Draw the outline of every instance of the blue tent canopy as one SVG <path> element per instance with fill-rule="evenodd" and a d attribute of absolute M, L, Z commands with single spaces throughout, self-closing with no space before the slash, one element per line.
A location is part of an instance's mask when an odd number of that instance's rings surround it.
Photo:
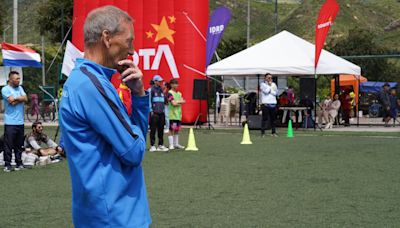
<path fill-rule="evenodd" d="M 360 84 L 360 92 L 371 93 L 378 93 L 382 90 L 383 86 L 386 82 L 381 82 L 367 81 L 369 82 L 364 82 Z M 394 88 L 397 87 L 398 82 L 388 82 L 390 86 L 390 88 Z"/>

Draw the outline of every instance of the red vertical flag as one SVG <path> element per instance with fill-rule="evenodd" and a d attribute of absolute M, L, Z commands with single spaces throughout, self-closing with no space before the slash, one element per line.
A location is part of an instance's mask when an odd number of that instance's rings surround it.
<path fill-rule="evenodd" d="M 322 7 L 321 7 L 317 21 L 316 27 L 315 40 L 315 68 L 317 68 L 318 63 L 321 52 L 328 32 L 336 17 L 337 13 L 338 13 L 340 8 L 336 0 L 326 0 L 326 1 Z"/>

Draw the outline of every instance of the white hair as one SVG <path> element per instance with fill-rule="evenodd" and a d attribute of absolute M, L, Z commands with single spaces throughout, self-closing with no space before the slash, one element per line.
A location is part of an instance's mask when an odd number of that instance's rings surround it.
<path fill-rule="evenodd" d="M 109 31 L 110 35 L 114 35 L 121 31 L 120 28 L 120 24 L 122 21 L 131 22 L 133 21 L 131 17 L 124 11 L 116 7 L 112 6 L 105 6 L 96 9 L 90 12 L 87 17 L 84 26 L 84 42 L 85 46 L 91 46 L 99 42 L 101 38 L 103 31 L 105 30 Z"/>

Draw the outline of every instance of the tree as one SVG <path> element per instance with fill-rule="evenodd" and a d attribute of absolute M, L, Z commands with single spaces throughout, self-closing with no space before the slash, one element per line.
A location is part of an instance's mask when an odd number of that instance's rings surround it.
<path fill-rule="evenodd" d="M 375 35 L 371 31 L 363 29 L 357 28 L 350 29 L 348 37 L 343 38 L 338 41 L 333 45 L 331 45 L 334 53 L 340 56 L 367 55 L 374 55 L 387 54 L 391 52 L 391 50 L 384 48 L 378 44 L 374 42 Z M 363 76 L 366 76 L 369 80 L 382 81 L 400 81 L 400 70 L 392 63 L 388 59 L 380 58 L 369 58 L 367 59 L 351 59 L 351 61 L 361 67 Z"/>
<path fill-rule="evenodd" d="M 217 52 L 222 59 L 223 59 L 232 55 L 245 49 L 246 49 L 247 45 L 247 42 L 245 38 L 236 38 L 238 39 L 234 39 L 222 40 L 217 50 Z"/>
<path fill-rule="evenodd" d="M 73 10 L 73 0 L 47 0 L 47 2 L 43 4 L 38 8 L 39 17 L 36 19 L 40 29 L 41 34 L 47 33 L 53 42 L 61 42 L 69 28 L 70 28 L 72 24 Z M 62 34 L 62 27 L 63 29 L 64 34 Z"/>
<path fill-rule="evenodd" d="M 0 0 L 0 15 L 5 15 L 4 2 L 4 0 Z M 4 16 L 1 16 L 0 19 L 0 31 L 1 35 L 3 33 L 4 25 Z"/>

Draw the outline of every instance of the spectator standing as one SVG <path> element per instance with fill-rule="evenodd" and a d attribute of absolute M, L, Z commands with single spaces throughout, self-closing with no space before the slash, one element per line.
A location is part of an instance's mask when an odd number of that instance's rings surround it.
<path fill-rule="evenodd" d="M 345 127 L 350 126 L 350 121 L 351 103 L 350 91 L 351 90 L 347 89 L 340 95 L 340 100 L 342 109 L 344 124 Z"/>
<path fill-rule="evenodd" d="M 391 104 L 390 98 L 390 94 L 389 89 L 390 91 L 390 87 L 389 83 L 385 83 L 381 92 L 379 95 L 379 99 L 382 106 L 382 110 L 383 118 L 386 127 L 389 126 L 388 123 L 390 121 L 391 117 L 390 108 L 391 108 L 390 104 Z"/>
<path fill-rule="evenodd" d="M 151 87 L 150 98 L 151 103 L 150 116 L 150 147 L 149 152 L 160 151 L 169 151 L 164 145 L 163 134 L 164 136 L 165 115 L 164 111 L 166 110 L 164 106 L 165 102 L 164 92 L 162 86 L 163 78 L 156 74 L 153 78 L 154 85 Z M 158 143 L 158 147 L 155 146 L 156 140 L 156 133 L 157 131 Z"/>
<path fill-rule="evenodd" d="M 149 104 L 149 98 L 144 89 L 142 79 L 143 75 L 141 71 L 127 56 L 134 54 L 133 44 L 134 40 L 133 20 L 127 13 L 113 6 L 104 6 L 91 11 L 86 18 L 84 25 L 84 38 L 85 54 L 83 59 L 77 59 L 75 66 L 64 87 L 60 110 L 61 128 L 65 143 L 72 187 L 72 214 L 74 227 L 150 227 L 151 220 L 142 165 L 146 147 L 146 135 L 148 126 Z M 124 106 L 110 80 L 117 68 L 120 73 L 122 79 L 130 89 L 132 94 L 132 115 L 128 116 L 127 112 L 123 111 Z"/>
<path fill-rule="evenodd" d="M 390 108 L 391 116 L 393 119 L 394 125 L 397 118 L 399 105 L 398 104 L 398 100 L 396 92 L 396 89 L 392 88 L 394 89 L 391 89 L 390 98 Z"/>
<path fill-rule="evenodd" d="M 178 91 L 177 90 L 179 85 L 177 80 L 173 78 L 170 82 L 171 89 L 168 94 L 169 108 L 170 128 L 170 132 L 168 137 L 169 143 L 169 148 L 170 150 L 175 149 L 182 149 L 185 147 L 181 145 L 179 143 L 179 132 L 181 128 L 182 112 L 182 104 L 186 103 L 186 101 L 182 98 L 182 94 Z"/>
<path fill-rule="evenodd" d="M 289 105 L 290 103 L 291 105 L 295 103 L 295 95 L 294 90 L 292 86 L 289 86 L 287 90 L 287 96 L 289 101 Z"/>
<path fill-rule="evenodd" d="M 277 101 L 276 97 L 278 92 L 278 89 L 276 85 L 272 80 L 272 75 L 268 73 L 264 75 L 264 82 L 261 83 L 260 88 L 261 92 L 262 112 L 261 134 L 264 138 L 265 134 L 265 130 L 267 121 L 269 121 L 269 123 L 271 127 L 271 132 L 272 136 L 277 137 L 275 126 L 276 115 L 277 113 L 276 111 Z"/>
<path fill-rule="evenodd" d="M 27 102 L 27 98 L 26 94 L 24 90 L 20 85 L 21 77 L 17 71 L 10 71 L 8 78 L 8 85 L 2 88 L 2 94 L 5 111 L 4 116 L 4 120 L 5 124 L 4 129 L 4 163 L 5 161 L 4 170 L 5 172 L 9 172 L 13 170 L 11 165 L 12 151 L 14 151 L 15 157 L 16 166 L 14 170 L 17 171 L 24 168 L 21 157 L 24 140 L 24 103 Z"/>
<path fill-rule="evenodd" d="M 169 109 L 168 94 L 171 89 L 170 83 L 165 82 L 163 89 L 164 90 L 165 104 L 164 102 L 165 110 L 164 109 L 165 117 L 165 126 L 164 133 L 169 133 L 170 124 L 169 115 Z"/>

